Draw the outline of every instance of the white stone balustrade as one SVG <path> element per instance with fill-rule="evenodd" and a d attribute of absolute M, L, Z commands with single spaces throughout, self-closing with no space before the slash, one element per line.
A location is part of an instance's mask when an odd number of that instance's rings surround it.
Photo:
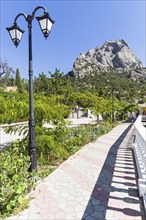
<path fill-rule="evenodd" d="M 140 114 L 134 124 L 135 130 L 135 140 L 132 147 L 134 153 L 136 164 L 138 175 L 138 188 L 140 197 L 144 197 L 143 198 L 145 209 L 146 211 L 146 127 L 144 126 L 144 122 L 142 122 L 143 116 L 141 115 Z"/>
<path fill-rule="evenodd" d="M 0 149 L 5 147 L 8 144 L 17 139 L 21 139 L 25 136 L 22 134 L 20 136 L 19 131 L 15 132 L 10 133 L 12 134 L 7 134 L 5 131 L 6 128 L 9 127 L 23 127 L 28 125 L 28 122 L 21 122 L 17 123 L 9 124 L 4 124 L 0 125 Z"/>

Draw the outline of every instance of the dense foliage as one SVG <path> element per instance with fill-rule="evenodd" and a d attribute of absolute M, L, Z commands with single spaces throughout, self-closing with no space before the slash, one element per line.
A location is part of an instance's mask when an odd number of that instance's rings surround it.
<path fill-rule="evenodd" d="M 85 109 L 90 108 L 96 114 L 100 114 L 107 120 L 111 120 L 112 102 L 114 99 L 114 110 L 117 120 L 121 120 L 126 119 L 127 113 L 129 111 L 138 110 L 137 105 L 138 102 L 144 103 L 146 94 L 146 80 L 140 77 L 134 80 L 125 72 L 119 73 L 114 70 L 107 72 L 94 72 L 94 74 L 87 75 L 82 78 L 76 78 L 72 77 L 68 74 L 66 75 L 57 68 L 54 73 L 49 72 L 48 76 L 43 72 L 39 74 L 39 76 L 34 78 L 34 89 L 35 113 L 36 121 L 41 124 L 43 120 L 50 121 L 52 120 L 56 123 L 68 116 L 77 104 Z M 6 93 L 1 88 L 0 93 L 0 123 L 8 123 L 27 120 L 28 116 L 28 81 L 21 78 L 20 70 L 17 68 L 15 75 L 13 69 L 9 66 L 7 62 L 1 61 L 0 66 L 0 85 L 4 90 L 6 86 L 13 85 L 17 86 L 17 92 Z"/>
<path fill-rule="evenodd" d="M 85 110 L 89 108 L 96 114 L 101 114 L 105 120 L 111 120 L 112 107 L 112 103 L 114 100 L 114 109 L 115 115 L 117 120 L 121 120 L 126 119 L 128 111 L 138 110 L 137 103 L 145 101 L 146 87 L 145 80 L 137 81 L 133 81 L 116 72 L 108 73 L 95 74 L 94 76 L 85 76 L 84 78 L 78 79 L 72 78 L 68 76 L 64 76 L 57 68 L 54 74 L 50 73 L 50 77 L 48 77 L 43 73 L 39 74 L 37 78 L 35 76 L 34 83 L 34 96 L 35 114 L 36 122 L 41 125 L 43 121 L 58 123 L 68 116 L 77 105 L 84 108 Z M 18 87 L 18 92 L 5 92 L 1 88 L 0 95 L 0 123 L 10 123 L 20 121 L 24 121 L 28 120 L 29 103 L 28 90 L 24 89 L 27 88 L 27 83 L 21 82 L 20 74 L 17 68 L 17 73 L 15 83 Z"/>
<path fill-rule="evenodd" d="M 61 124 L 54 129 L 49 129 L 44 127 L 42 128 L 38 128 L 38 126 L 36 130 L 38 155 L 39 160 L 43 163 L 45 160 L 45 165 L 48 161 L 48 164 L 54 164 L 58 163 L 58 161 L 66 159 L 69 156 L 75 152 L 82 146 L 92 141 L 95 141 L 100 135 L 105 133 L 109 131 L 112 127 L 109 123 L 103 123 L 99 125 L 86 125 L 73 128 L 67 128 L 65 125 Z"/>

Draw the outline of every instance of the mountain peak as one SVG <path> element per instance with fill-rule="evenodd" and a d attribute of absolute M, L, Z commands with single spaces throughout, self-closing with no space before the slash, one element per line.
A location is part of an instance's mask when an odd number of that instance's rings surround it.
<path fill-rule="evenodd" d="M 122 44 L 128 46 L 128 45 L 124 39 L 118 39 L 116 40 L 109 40 L 105 41 L 104 45 L 105 44 Z"/>
<path fill-rule="evenodd" d="M 73 65 L 73 74 L 76 76 L 84 76 L 84 75 L 99 71 L 106 71 L 112 68 L 119 70 L 124 69 L 124 71 L 127 71 L 133 69 L 138 69 L 143 67 L 142 64 L 135 55 L 129 47 L 125 40 L 121 39 L 119 40 L 107 40 L 102 46 L 98 46 L 94 48 L 90 49 L 85 53 L 80 53 L 80 55 L 76 60 Z"/>

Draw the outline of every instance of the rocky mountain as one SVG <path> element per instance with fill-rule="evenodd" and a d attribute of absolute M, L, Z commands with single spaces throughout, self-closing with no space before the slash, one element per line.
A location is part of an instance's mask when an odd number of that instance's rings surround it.
<path fill-rule="evenodd" d="M 130 70 L 131 76 L 132 78 L 142 76 L 146 77 L 146 70 L 143 66 L 141 62 L 135 55 L 129 47 L 127 43 L 122 39 L 120 40 L 109 40 L 105 42 L 102 46 L 98 46 L 95 48 L 89 50 L 85 53 L 80 53 L 79 57 L 76 58 L 76 60 L 73 65 L 73 69 L 72 72 L 73 76 L 78 77 L 82 77 L 85 75 L 89 74 L 93 74 L 100 71 L 100 72 L 107 71 L 114 69 L 117 71 L 122 72 L 128 72 L 128 74 Z"/>

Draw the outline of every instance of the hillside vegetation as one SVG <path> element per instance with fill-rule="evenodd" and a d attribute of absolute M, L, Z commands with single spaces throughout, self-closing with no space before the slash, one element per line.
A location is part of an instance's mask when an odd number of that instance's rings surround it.
<path fill-rule="evenodd" d="M 49 72 L 48 76 L 44 73 L 39 74 L 39 76 L 34 78 L 34 94 L 35 116 L 36 121 L 40 126 L 43 121 L 57 123 L 64 120 L 64 118 L 68 117 L 77 105 L 84 108 L 85 110 L 89 108 L 97 115 L 100 113 L 103 117 L 104 120 L 111 121 L 112 106 L 112 102 L 114 99 L 114 109 L 117 121 L 126 119 L 128 111 L 138 111 L 138 103 L 143 103 L 146 99 L 146 79 L 141 79 L 133 80 L 128 75 L 128 73 L 119 73 L 115 71 L 107 72 L 98 72 L 79 78 L 71 77 L 70 74 L 64 75 L 60 70 L 56 69 L 54 74 Z M 16 77 L 10 78 L 9 77 L 1 78 L 0 103 L 0 123 L 9 123 L 28 120 L 29 110 L 28 80 L 21 79 L 19 70 L 17 69 L 16 73 L 17 73 Z M 5 90 L 6 86 L 13 86 L 17 86 L 17 91 L 6 92 Z"/>

